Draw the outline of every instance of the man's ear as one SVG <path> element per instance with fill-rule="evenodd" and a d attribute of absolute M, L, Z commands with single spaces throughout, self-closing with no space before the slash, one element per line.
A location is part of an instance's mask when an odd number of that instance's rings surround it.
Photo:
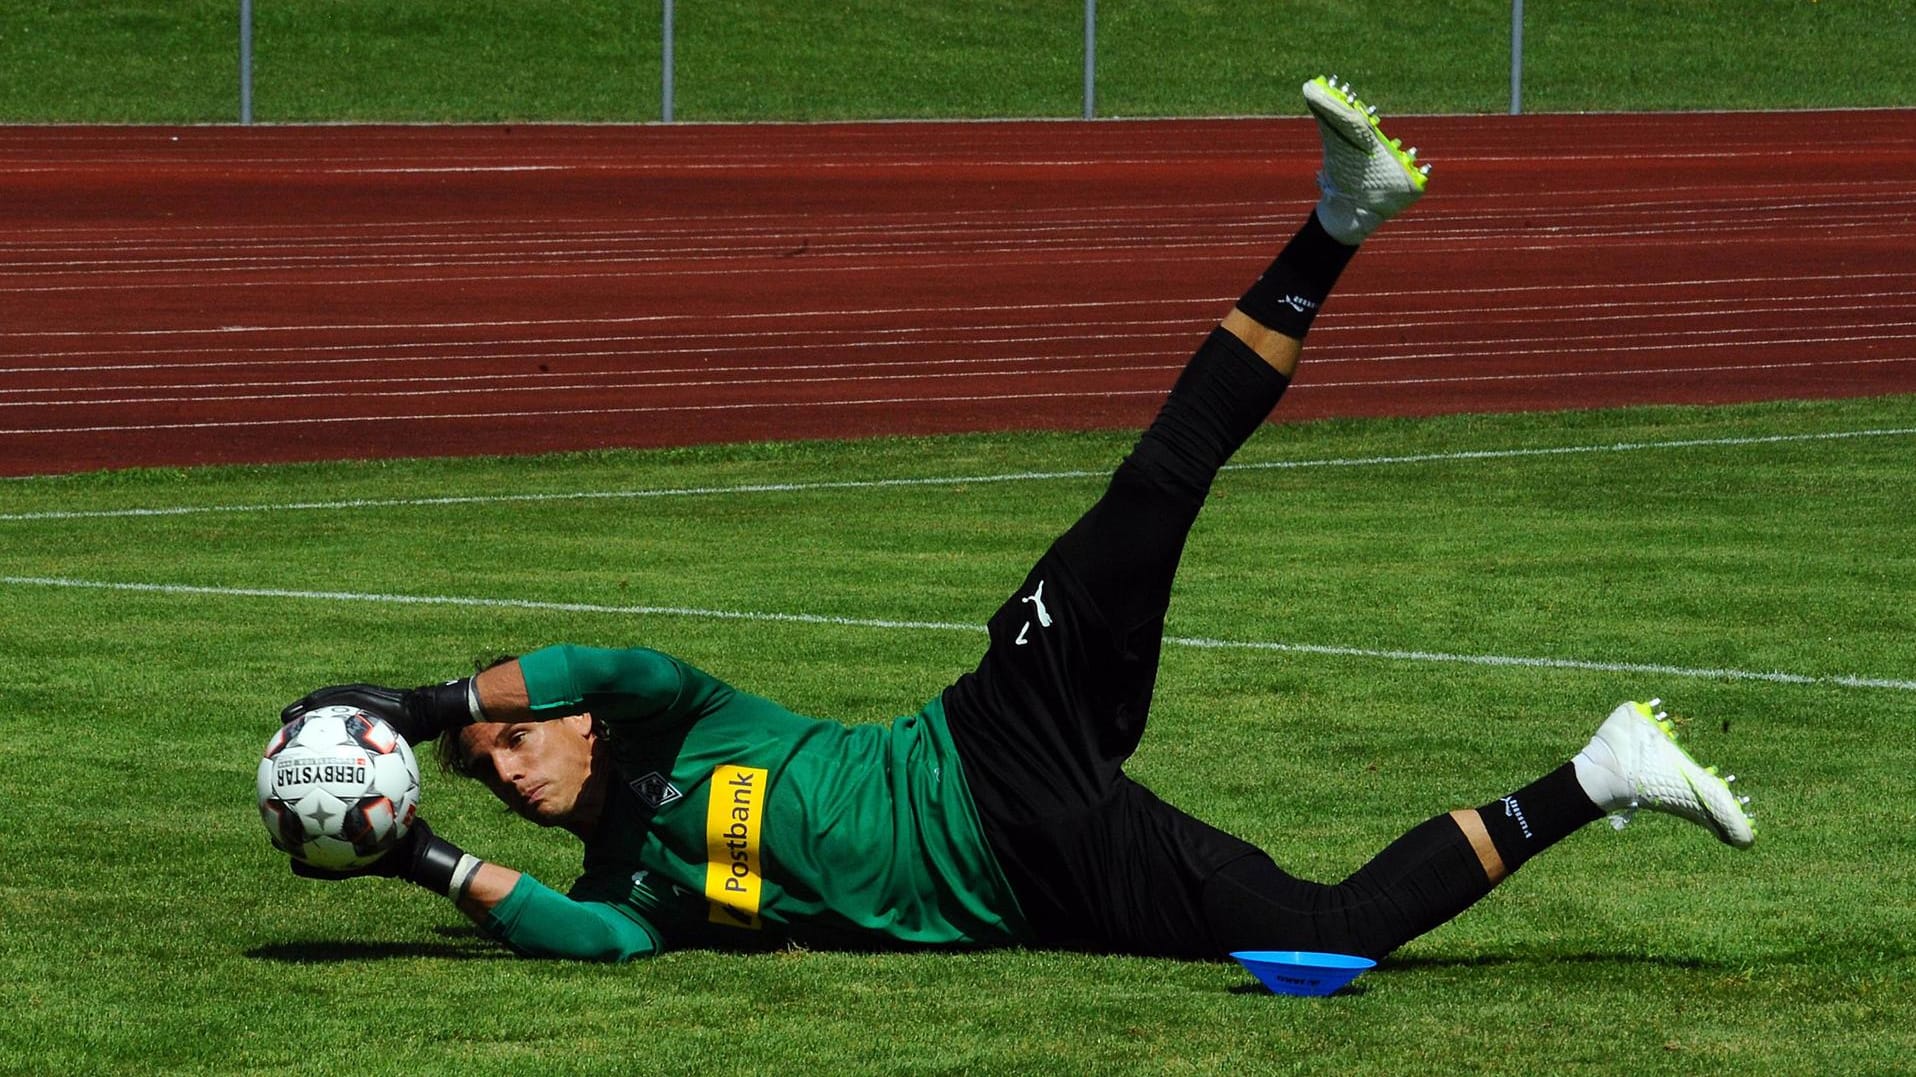
<path fill-rule="evenodd" d="M 582 713 L 564 717 L 558 720 L 563 723 L 576 735 L 589 740 L 597 740 L 595 719 L 588 713 Z"/>

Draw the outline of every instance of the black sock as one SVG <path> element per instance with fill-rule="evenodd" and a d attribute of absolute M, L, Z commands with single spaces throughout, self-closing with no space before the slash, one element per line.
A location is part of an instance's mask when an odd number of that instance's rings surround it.
<path fill-rule="evenodd" d="M 1265 327 L 1301 340 L 1356 249 L 1339 243 L 1325 231 L 1315 210 L 1265 272 L 1238 301 L 1237 308 Z"/>
<path fill-rule="evenodd" d="M 1513 871 L 1534 855 L 1604 814 L 1586 795 L 1576 777 L 1574 764 L 1566 763 L 1545 776 L 1498 800 L 1477 809 L 1477 813 L 1506 870 Z"/>

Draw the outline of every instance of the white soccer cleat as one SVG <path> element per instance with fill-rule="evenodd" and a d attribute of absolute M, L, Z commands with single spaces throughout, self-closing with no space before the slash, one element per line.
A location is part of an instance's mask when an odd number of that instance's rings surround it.
<path fill-rule="evenodd" d="M 1404 151 L 1399 140 L 1388 138 L 1381 130 L 1375 109 L 1361 101 L 1346 83 L 1319 76 L 1302 85 L 1305 103 L 1315 117 L 1324 148 L 1323 166 L 1317 176 L 1322 198 L 1316 210 L 1326 231 L 1341 243 L 1354 247 L 1385 221 L 1401 212 L 1421 197 L 1427 187 L 1429 166 L 1417 164 L 1415 147 Z"/>
<path fill-rule="evenodd" d="M 1718 777 L 1715 768 L 1699 766 L 1677 743 L 1673 727 L 1666 714 L 1657 709 L 1660 700 L 1624 703 L 1613 711 L 1574 762 L 1580 783 L 1599 808 L 1613 813 L 1612 824 L 1621 829 L 1639 808 L 1675 815 L 1711 829 L 1724 842 L 1738 848 L 1747 848 L 1755 841 L 1752 823 L 1744 808 L 1749 798 L 1735 796 L 1728 784 L 1736 779 Z"/>

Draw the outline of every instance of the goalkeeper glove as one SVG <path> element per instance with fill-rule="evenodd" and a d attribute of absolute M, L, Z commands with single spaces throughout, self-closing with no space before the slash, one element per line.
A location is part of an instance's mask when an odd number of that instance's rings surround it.
<path fill-rule="evenodd" d="M 366 877 L 385 877 L 403 879 L 444 896 L 455 896 L 462 891 L 481 862 L 455 845 L 436 835 L 423 819 L 415 819 L 407 833 L 392 849 L 371 864 L 356 869 L 332 870 L 315 867 L 295 859 L 291 861 L 291 870 L 297 876 L 330 881 Z"/>
<path fill-rule="evenodd" d="M 434 738 L 444 731 L 460 729 L 476 719 L 477 706 L 471 677 L 407 690 L 364 684 L 335 685 L 317 689 L 283 709 L 280 720 L 284 725 L 320 707 L 339 705 L 355 707 L 385 720 L 410 744 L 416 745 Z"/>

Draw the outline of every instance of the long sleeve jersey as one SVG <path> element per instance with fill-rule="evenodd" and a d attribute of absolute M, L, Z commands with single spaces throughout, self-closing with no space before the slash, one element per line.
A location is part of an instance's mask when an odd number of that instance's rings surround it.
<path fill-rule="evenodd" d="M 554 646 L 520 659 L 534 714 L 555 716 L 589 711 L 599 722 L 615 772 L 600 820 L 586 839 L 584 873 L 566 897 L 525 876 L 488 917 L 487 931 L 524 954 L 622 960 L 674 947 L 766 948 L 787 942 L 847 947 L 984 946 L 1017 943 L 1026 932 L 1016 901 L 984 837 L 939 700 L 885 724 L 852 725 L 797 715 L 657 651 Z"/>

